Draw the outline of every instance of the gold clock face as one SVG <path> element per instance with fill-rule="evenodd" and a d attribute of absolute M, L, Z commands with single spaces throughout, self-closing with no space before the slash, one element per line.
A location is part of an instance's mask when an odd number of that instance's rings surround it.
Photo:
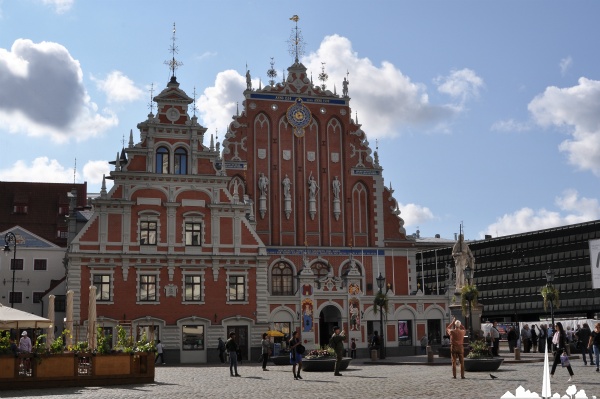
<path fill-rule="evenodd" d="M 304 113 L 300 111 L 298 111 L 294 114 L 294 118 L 298 121 L 302 121 L 304 118 Z"/>

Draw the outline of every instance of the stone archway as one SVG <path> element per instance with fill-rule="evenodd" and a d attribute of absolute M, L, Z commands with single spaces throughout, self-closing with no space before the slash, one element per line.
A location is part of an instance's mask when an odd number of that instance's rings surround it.
<path fill-rule="evenodd" d="M 332 334 L 333 327 L 336 325 L 342 326 L 342 318 L 340 310 L 335 306 L 329 305 L 324 307 L 321 311 L 319 315 L 319 346 L 322 347 L 327 345 Z"/>

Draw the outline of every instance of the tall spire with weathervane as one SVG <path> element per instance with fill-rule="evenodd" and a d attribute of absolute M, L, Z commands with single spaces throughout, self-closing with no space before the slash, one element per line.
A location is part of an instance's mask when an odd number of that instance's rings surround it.
<path fill-rule="evenodd" d="M 172 59 L 164 62 L 165 65 L 168 65 L 171 71 L 171 82 L 176 82 L 176 76 L 175 72 L 177 68 L 183 65 L 183 63 L 175 59 L 175 54 L 179 53 L 178 52 L 178 48 L 175 43 L 176 41 L 176 27 L 174 22 L 173 24 L 172 39 L 172 43 L 169 49 L 172 55 Z"/>
<path fill-rule="evenodd" d="M 292 29 L 292 33 L 288 42 L 289 44 L 289 51 L 292 56 L 295 56 L 295 64 L 299 63 L 299 57 L 304 54 L 304 48 L 305 44 L 303 40 L 302 34 L 298 27 L 299 15 L 294 15 L 289 19 L 295 22 L 295 28 Z"/>

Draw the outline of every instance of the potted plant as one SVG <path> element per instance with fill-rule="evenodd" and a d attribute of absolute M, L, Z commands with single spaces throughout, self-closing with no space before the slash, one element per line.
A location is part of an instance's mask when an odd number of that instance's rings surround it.
<path fill-rule="evenodd" d="M 310 350 L 303 360 L 302 365 L 302 371 L 334 371 L 336 359 L 336 355 L 333 348 L 328 347 L 321 349 Z M 346 370 L 350 363 L 351 358 L 347 357 L 343 357 L 340 370 Z"/>
<path fill-rule="evenodd" d="M 494 371 L 498 369 L 502 363 L 504 359 L 499 357 L 493 357 L 485 340 L 476 340 L 470 344 L 470 349 L 469 354 L 465 357 L 464 362 L 466 371 Z"/>

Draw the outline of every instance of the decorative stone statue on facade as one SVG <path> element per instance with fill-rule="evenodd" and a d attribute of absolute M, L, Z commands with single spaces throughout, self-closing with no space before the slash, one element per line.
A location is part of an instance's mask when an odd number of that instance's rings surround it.
<path fill-rule="evenodd" d="M 312 221 L 314 218 L 316 214 L 316 194 L 319 188 L 315 179 L 312 175 L 312 171 L 311 173 L 308 180 L 309 192 L 309 213 Z"/>
<path fill-rule="evenodd" d="M 292 200 L 291 195 L 291 182 L 287 174 L 286 173 L 285 177 L 282 182 L 283 187 L 284 207 L 284 211 L 287 219 L 291 218 L 290 217 L 291 211 L 291 204 Z"/>
<path fill-rule="evenodd" d="M 337 176 L 335 176 L 333 181 L 332 182 L 332 190 L 334 198 L 333 201 L 333 210 L 335 219 L 338 220 L 341 212 L 341 204 L 340 197 L 341 183 Z"/>
<path fill-rule="evenodd" d="M 269 181 L 265 174 L 261 172 L 259 176 L 258 183 L 259 190 L 260 194 L 259 199 L 259 210 L 261 217 L 263 220 L 267 210 L 267 193 Z"/>
<path fill-rule="evenodd" d="M 456 290 L 460 291 L 465 284 L 465 278 L 464 271 L 467 266 L 470 266 L 473 271 L 475 264 L 475 259 L 468 245 L 464 241 L 464 237 L 461 233 L 458 240 L 455 244 L 452 251 L 452 255 L 455 261 L 456 271 Z"/>

